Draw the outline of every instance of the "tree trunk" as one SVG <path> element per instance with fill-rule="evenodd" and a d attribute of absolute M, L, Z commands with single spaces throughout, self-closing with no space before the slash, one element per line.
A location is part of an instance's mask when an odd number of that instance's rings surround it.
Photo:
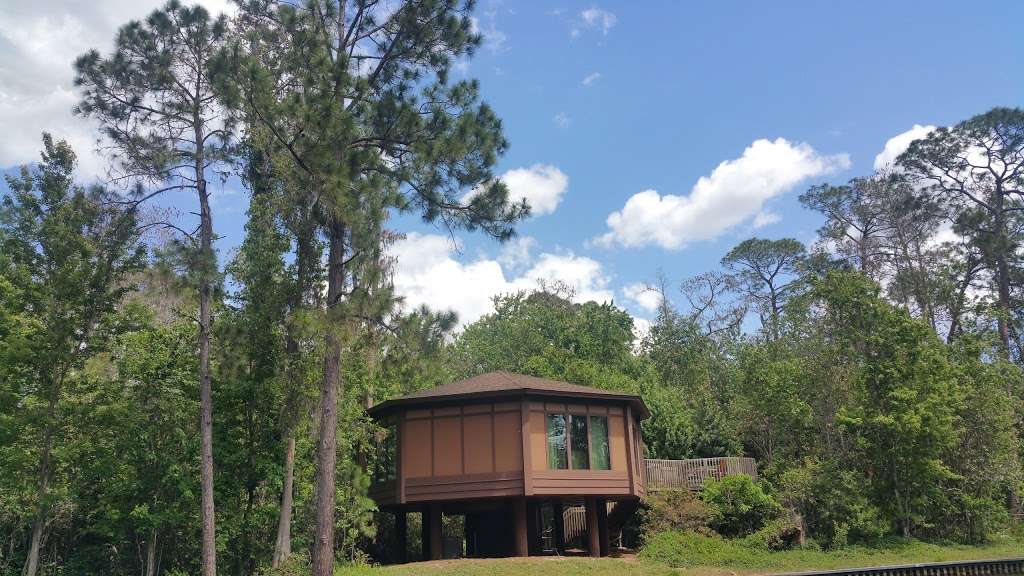
<path fill-rule="evenodd" d="M 39 480 L 37 493 L 38 503 L 37 515 L 34 521 L 29 551 L 23 576 L 36 576 L 38 571 L 42 541 L 48 512 L 46 501 L 51 471 L 52 447 L 55 430 L 56 408 L 65 371 L 61 369 L 57 377 L 52 381 L 47 410 L 47 415 L 42 450 L 40 457 Z"/>
<path fill-rule="evenodd" d="M 293 493 L 294 487 L 295 433 L 298 408 L 296 399 L 302 387 L 302 371 L 298 365 L 300 348 L 295 333 L 294 322 L 289 322 L 286 328 L 286 351 L 288 366 L 288 383 L 290 387 L 284 417 L 286 444 L 284 472 L 284 481 L 275 546 L 272 561 L 272 567 L 277 568 L 291 555 L 291 545 L 290 528 L 294 497 Z M 304 226 L 297 232 L 296 263 L 296 288 L 292 295 L 289 306 L 293 313 L 303 308 L 308 287 L 313 247 L 308 227 Z"/>
<path fill-rule="evenodd" d="M 145 576 L 156 576 L 157 564 L 157 531 L 155 527 L 151 531 L 150 537 L 147 543 L 146 565 Z"/>
<path fill-rule="evenodd" d="M 211 301 L 212 297 L 211 268 L 215 266 L 212 244 L 213 239 L 212 218 L 204 173 L 204 157 L 202 147 L 198 145 L 195 161 L 195 170 L 200 208 L 200 218 L 199 343 L 201 467 L 201 521 L 202 525 L 201 546 L 201 564 L 203 576 L 216 576 L 216 547 L 214 491 L 214 468 L 212 430 L 213 425 L 210 365 Z M 195 128 L 197 144 L 203 142 L 203 129 L 197 110 Z"/>
<path fill-rule="evenodd" d="M 327 315 L 324 368 L 320 398 L 320 420 L 317 447 L 317 466 L 315 484 L 315 525 L 312 555 L 312 576 L 331 576 L 333 571 L 334 541 L 333 531 L 335 496 L 337 401 L 340 375 L 341 345 L 338 314 L 344 279 L 343 263 L 344 259 L 344 225 L 332 216 L 329 235 Z"/>
<path fill-rule="evenodd" d="M 291 555 L 291 548 L 290 527 L 293 503 L 294 460 L 296 443 L 294 432 L 290 431 L 288 436 L 285 455 L 284 482 L 277 533 L 272 561 L 272 567 L 277 568 Z"/>

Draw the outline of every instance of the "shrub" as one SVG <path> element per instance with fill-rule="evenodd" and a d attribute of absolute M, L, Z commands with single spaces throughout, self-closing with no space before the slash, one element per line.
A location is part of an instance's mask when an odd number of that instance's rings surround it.
<path fill-rule="evenodd" d="M 643 501 L 643 506 L 639 514 L 641 535 L 644 541 L 654 534 L 669 531 L 693 531 L 707 533 L 710 516 L 710 512 L 706 504 L 688 490 L 667 490 L 649 494 Z"/>
<path fill-rule="evenodd" d="M 766 493 L 748 476 L 740 475 L 725 477 L 719 480 L 708 480 L 701 491 L 701 498 L 711 512 L 710 526 L 719 533 L 728 537 L 740 537 L 748 535 L 762 528 L 767 522 L 780 516 L 782 508 L 776 500 Z"/>
<path fill-rule="evenodd" d="M 781 476 L 778 482 L 780 498 L 784 504 L 801 514 L 806 525 L 808 534 L 825 548 L 836 548 L 851 544 L 876 544 L 892 531 L 890 524 L 884 517 L 880 509 L 869 500 L 862 473 L 842 469 L 834 462 L 809 462 L 800 467 L 789 470 Z"/>
<path fill-rule="evenodd" d="M 803 544 L 803 531 L 802 522 L 799 516 L 795 514 L 790 514 L 769 521 L 760 529 L 742 539 L 741 543 L 745 546 L 759 550 L 776 551 L 793 549 Z"/>

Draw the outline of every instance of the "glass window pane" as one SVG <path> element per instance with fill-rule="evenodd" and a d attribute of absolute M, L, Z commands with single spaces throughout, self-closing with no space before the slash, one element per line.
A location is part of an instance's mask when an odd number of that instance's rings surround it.
<path fill-rule="evenodd" d="M 561 414 L 547 414 L 547 421 L 548 469 L 565 469 L 569 466 L 567 462 L 566 431 L 565 416 Z"/>
<path fill-rule="evenodd" d="M 587 417 L 573 415 L 571 418 L 571 429 L 570 436 L 572 447 L 572 469 L 589 469 L 588 434 Z"/>
<path fill-rule="evenodd" d="M 590 427 L 591 463 L 593 469 L 604 470 L 610 470 L 610 455 L 608 433 L 608 424 L 607 417 L 601 416 L 590 416 Z"/>

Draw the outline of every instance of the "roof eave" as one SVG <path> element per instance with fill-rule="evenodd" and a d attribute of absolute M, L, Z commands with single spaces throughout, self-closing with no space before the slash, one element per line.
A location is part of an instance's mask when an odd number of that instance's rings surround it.
<path fill-rule="evenodd" d="M 628 402 L 636 409 L 640 418 L 645 420 L 651 414 L 640 396 L 629 394 L 618 394 L 556 391 L 524 387 L 523 388 L 455 394 L 417 398 L 399 398 L 388 400 L 368 409 L 368 414 L 372 416 L 384 415 L 402 407 L 408 408 L 420 405 L 424 406 L 449 403 L 475 399 L 520 398 L 526 396 L 541 396 L 551 398 L 580 398 L 590 400 Z"/>

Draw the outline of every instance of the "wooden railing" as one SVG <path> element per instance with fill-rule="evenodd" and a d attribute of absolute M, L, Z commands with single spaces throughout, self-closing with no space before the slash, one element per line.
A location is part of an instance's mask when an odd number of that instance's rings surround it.
<path fill-rule="evenodd" d="M 708 478 L 720 479 L 725 476 L 736 475 L 747 475 L 757 480 L 756 462 L 753 458 L 733 457 L 723 457 L 721 458 L 710 458 L 679 460 L 645 459 L 646 487 L 648 491 L 679 489 L 700 490 Z"/>

